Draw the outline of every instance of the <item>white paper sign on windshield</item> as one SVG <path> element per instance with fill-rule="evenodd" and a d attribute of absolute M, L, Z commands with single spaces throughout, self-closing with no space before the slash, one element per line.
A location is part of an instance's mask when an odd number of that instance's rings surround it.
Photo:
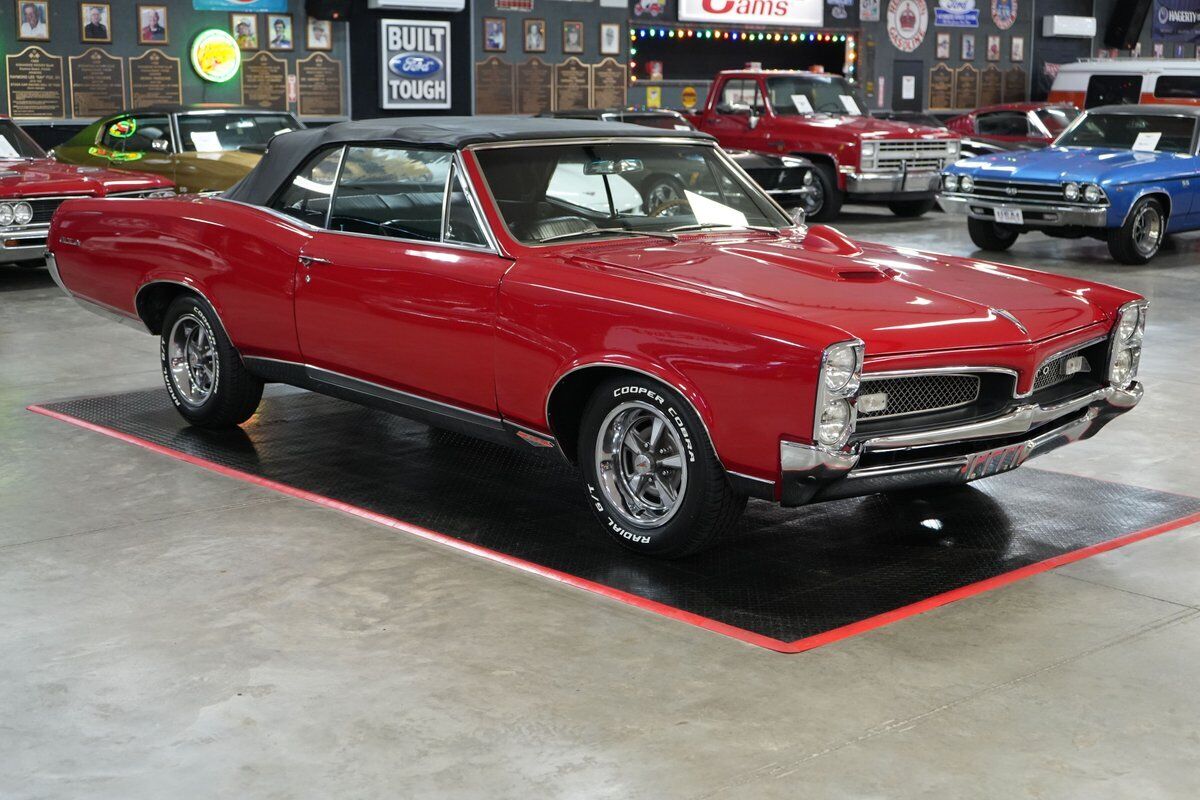
<path fill-rule="evenodd" d="M 736 226 L 746 226 L 748 221 L 745 214 L 735 209 L 685 189 L 685 197 L 697 222 L 701 224 L 714 224 Z"/>
<path fill-rule="evenodd" d="M 852 96 L 844 94 L 838 95 L 842 105 L 848 114 L 853 115 L 861 115 L 861 110 Z"/>
<path fill-rule="evenodd" d="M 809 114 L 813 113 L 813 109 L 807 95 L 801 94 L 791 94 L 791 99 L 798 113 L 805 114 Z"/>
<path fill-rule="evenodd" d="M 1155 151 L 1161 136 L 1161 132 L 1140 132 L 1137 136 L 1132 146 L 1132 150 L 1137 151 Z"/>
<path fill-rule="evenodd" d="M 20 155 L 9 141 L 4 135 L 0 134 L 0 158 L 20 158 Z"/>
<path fill-rule="evenodd" d="M 216 132 L 206 131 L 197 131 L 190 134 L 192 142 L 198 152 L 214 152 L 222 150 L 219 138 Z"/>

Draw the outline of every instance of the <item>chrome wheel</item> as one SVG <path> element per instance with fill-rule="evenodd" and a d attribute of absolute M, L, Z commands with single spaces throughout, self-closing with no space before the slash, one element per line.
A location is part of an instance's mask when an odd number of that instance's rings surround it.
<path fill-rule="evenodd" d="M 169 333 L 167 353 L 170 379 L 174 388 L 182 400 L 192 406 L 200 406 L 211 397 L 216 386 L 218 371 L 218 361 L 216 343 L 207 326 L 199 317 L 192 313 L 186 313 L 177 319 Z"/>
<path fill-rule="evenodd" d="M 805 186 L 800 197 L 800 206 L 804 211 L 807 217 L 818 215 L 824 205 L 825 197 L 824 189 L 820 181 L 814 179 L 811 184 Z"/>
<path fill-rule="evenodd" d="M 1147 203 L 1137 210 L 1132 227 L 1132 241 L 1135 248 L 1141 256 L 1146 257 L 1154 255 L 1160 244 L 1163 230 L 1162 217 L 1157 208 L 1153 205 Z"/>
<path fill-rule="evenodd" d="M 688 476 L 685 446 L 673 422 L 661 411 L 644 402 L 633 401 L 620 404 L 608 414 L 601 426 L 595 452 L 596 472 L 601 490 L 615 512 L 627 522 L 640 527 L 657 527 L 666 524 L 678 511 L 686 492 Z"/>

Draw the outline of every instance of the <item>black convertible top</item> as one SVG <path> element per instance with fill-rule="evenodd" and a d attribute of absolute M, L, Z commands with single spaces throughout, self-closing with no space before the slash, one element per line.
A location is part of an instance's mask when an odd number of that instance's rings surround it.
<path fill-rule="evenodd" d="M 267 203 L 283 181 L 287 180 L 311 153 L 328 145 L 360 143 L 405 145 L 452 150 L 475 144 L 494 142 L 581 138 L 667 136 L 711 140 L 711 136 L 695 131 L 662 131 L 631 124 L 574 119 L 557 119 L 516 116 L 442 117 L 397 117 L 337 123 L 326 127 L 288 132 L 272 138 L 267 154 L 251 172 L 224 195 L 228 199 L 259 205 Z"/>

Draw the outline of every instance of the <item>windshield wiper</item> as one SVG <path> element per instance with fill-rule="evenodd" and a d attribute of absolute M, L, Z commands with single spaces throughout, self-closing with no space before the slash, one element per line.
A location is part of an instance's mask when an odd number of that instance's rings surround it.
<path fill-rule="evenodd" d="M 694 231 L 718 229 L 744 229 L 770 233 L 777 236 L 782 235 L 780 230 L 774 227 L 744 224 L 737 225 L 721 223 L 698 223 L 678 226 L 667 229 L 667 232 L 675 232 Z"/>
<path fill-rule="evenodd" d="M 610 234 L 621 235 L 644 236 L 669 240 L 673 242 L 677 241 L 677 237 L 667 232 L 659 232 L 637 231 L 619 228 L 613 229 L 596 228 L 587 230 L 561 234 L 539 239 L 537 243 L 546 243 L 576 238 Z"/>

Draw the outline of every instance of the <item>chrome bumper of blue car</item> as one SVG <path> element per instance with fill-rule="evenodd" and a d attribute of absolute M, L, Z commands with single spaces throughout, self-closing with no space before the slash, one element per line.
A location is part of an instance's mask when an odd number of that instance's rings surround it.
<path fill-rule="evenodd" d="M 946 213 L 963 214 L 979 219 L 995 220 L 995 209 L 1020 209 L 1025 219 L 1024 225 L 1028 227 L 1059 227 L 1076 226 L 1097 228 L 1107 226 L 1108 206 L 1089 207 L 1080 205 L 1016 202 L 1007 202 L 989 198 L 972 197 L 967 195 L 939 193 L 937 197 L 938 203 Z"/>

